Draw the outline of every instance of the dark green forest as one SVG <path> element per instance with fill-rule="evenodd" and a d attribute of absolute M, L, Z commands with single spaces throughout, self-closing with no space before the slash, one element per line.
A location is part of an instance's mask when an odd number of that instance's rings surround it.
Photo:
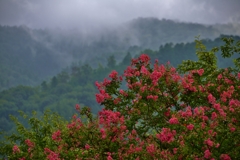
<path fill-rule="evenodd" d="M 83 106 L 89 106 L 95 115 L 102 108 L 96 103 L 95 96 L 96 91 L 95 81 L 103 81 L 113 69 L 122 74 L 125 68 L 131 63 L 131 59 L 138 56 L 142 53 L 146 53 L 150 56 L 152 61 L 158 59 L 160 63 L 165 64 L 169 61 L 175 68 L 184 60 L 196 60 L 194 36 L 200 35 L 203 43 L 208 49 L 223 45 L 222 37 L 226 37 L 226 35 L 219 35 L 225 32 L 211 26 L 207 26 L 196 24 L 175 22 L 170 20 L 160 20 L 153 18 L 139 18 L 130 22 L 123 27 L 119 26 L 113 29 L 102 32 L 101 34 L 93 33 L 87 36 L 76 31 L 67 32 L 63 30 L 31 29 L 25 26 L 17 26 L 13 27 L 5 26 L 0 26 L 0 127 L 0 131 L 13 132 L 13 124 L 8 115 L 18 116 L 20 110 L 28 114 L 35 110 L 40 115 L 47 109 L 56 112 L 68 120 L 76 112 L 74 107 L 77 103 Z M 219 52 L 217 55 L 220 69 L 234 65 L 231 59 L 223 59 Z M 236 41 L 240 40 L 240 36 L 232 36 Z"/>

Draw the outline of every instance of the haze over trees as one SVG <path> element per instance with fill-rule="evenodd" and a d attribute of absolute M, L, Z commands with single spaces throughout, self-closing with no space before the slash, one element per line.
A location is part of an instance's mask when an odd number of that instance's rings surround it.
<path fill-rule="evenodd" d="M 53 76 L 60 72 L 64 68 L 74 63 L 88 64 L 96 69 L 100 63 L 104 66 L 107 65 L 107 57 L 113 55 L 118 63 L 123 59 L 127 52 L 129 52 L 134 56 L 145 49 L 158 50 L 160 46 L 169 43 L 175 44 L 180 43 L 184 44 L 193 42 L 195 36 L 201 35 L 201 39 L 208 39 L 212 40 L 218 37 L 222 34 L 230 34 L 237 35 L 240 27 L 238 25 L 227 27 L 223 25 L 214 26 L 208 26 L 199 24 L 191 23 L 176 22 L 171 20 L 152 18 L 138 18 L 121 25 L 89 33 L 79 30 L 65 30 L 57 29 L 53 30 L 45 29 L 32 29 L 25 26 L 0 26 L 0 90 L 6 89 L 20 84 L 25 85 L 37 85 L 44 80 L 48 80 Z"/>

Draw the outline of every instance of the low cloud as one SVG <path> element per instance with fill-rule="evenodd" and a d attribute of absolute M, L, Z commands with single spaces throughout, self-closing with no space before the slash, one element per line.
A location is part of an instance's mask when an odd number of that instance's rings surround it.
<path fill-rule="evenodd" d="M 195 0 L 183 0 L 179 1 L 173 0 L 122 0 L 120 1 L 112 0 L 38 0 L 0 0 L 0 25 L 26 25 L 33 28 L 54 28 L 58 27 L 63 28 L 83 28 L 83 29 L 104 27 L 123 23 L 132 19 L 140 17 L 151 17 L 179 20 L 179 21 L 209 24 L 236 22 L 240 22 L 240 0 L 203 0 L 199 1 Z"/>

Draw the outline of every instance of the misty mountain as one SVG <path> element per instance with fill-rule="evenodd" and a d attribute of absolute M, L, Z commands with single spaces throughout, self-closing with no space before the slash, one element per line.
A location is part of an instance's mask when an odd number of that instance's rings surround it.
<path fill-rule="evenodd" d="M 201 38 L 213 39 L 223 34 L 239 34 L 240 25 L 236 24 L 232 25 L 222 25 L 208 26 L 199 24 L 178 22 L 164 19 L 160 20 L 156 18 L 138 18 L 118 26 L 102 28 L 98 30 L 84 30 L 80 28 L 69 30 L 63 30 L 58 28 L 54 29 L 32 29 L 25 26 L 0 26 L 0 90 L 21 84 L 26 85 L 36 85 L 52 76 L 57 74 L 64 68 L 74 63 L 87 63 L 96 68 L 101 63 L 104 67 L 107 63 L 107 59 L 113 55 L 118 63 L 123 59 L 127 52 L 129 52 L 133 55 L 137 54 L 145 48 L 156 50 L 162 45 L 169 43 L 183 43 L 192 42 L 197 35 L 201 35 Z"/>

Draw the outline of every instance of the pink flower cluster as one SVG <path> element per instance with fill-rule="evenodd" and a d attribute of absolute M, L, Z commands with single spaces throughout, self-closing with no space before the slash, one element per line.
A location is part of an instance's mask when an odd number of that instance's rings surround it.
<path fill-rule="evenodd" d="M 169 122 L 171 124 L 179 124 L 179 122 L 177 118 L 175 117 L 174 117 L 170 119 Z"/>
<path fill-rule="evenodd" d="M 165 142 L 170 143 L 174 141 L 174 136 L 176 135 L 176 131 L 174 130 L 171 131 L 169 128 L 162 128 L 162 131 L 158 134 L 156 134 L 156 136 L 161 142 Z"/>
<path fill-rule="evenodd" d="M 61 141 L 61 131 L 59 130 L 55 132 L 52 134 L 52 139 L 57 142 Z"/>
<path fill-rule="evenodd" d="M 109 77 L 113 79 L 117 79 L 118 78 L 118 74 L 117 71 L 113 70 L 109 75 Z"/>
<path fill-rule="evenodd" d="M 99 112 L 99 124 L 101 124 L 107 127 L 109 127 L 116 124 L 123 124 L 124 122 L 124 116 L 121 115 L 120 112 L 114 112 L 110 110 L 107 110 L 103 109 L 103 110 Z"/>
<path fill-rule="evenodd" d="M 47 156 L 47 159 L 50 160 L 62 160 L 59 158 L 59 154 L 58 154 L 53 151 L 52 151 L 48 148 L 44 148 L 44 152 Z"/>
<path fill-rule="evenodd" d="M 13 150 L 13 154 L 18 153 L 20 153 L 20 150 L 18 146 L 16 145 L 14 145 L 12 149 Z"/>
<path fill-rule="evenodd" d="M 104 102 L 105 99 L 110 99 L 111 98 L 108 93 L 105 92 L 105 90 L 100 90 L 100 93 L 98 94 L 96 94 L 96 99 L 98 103 L 100 103 Z"/>

